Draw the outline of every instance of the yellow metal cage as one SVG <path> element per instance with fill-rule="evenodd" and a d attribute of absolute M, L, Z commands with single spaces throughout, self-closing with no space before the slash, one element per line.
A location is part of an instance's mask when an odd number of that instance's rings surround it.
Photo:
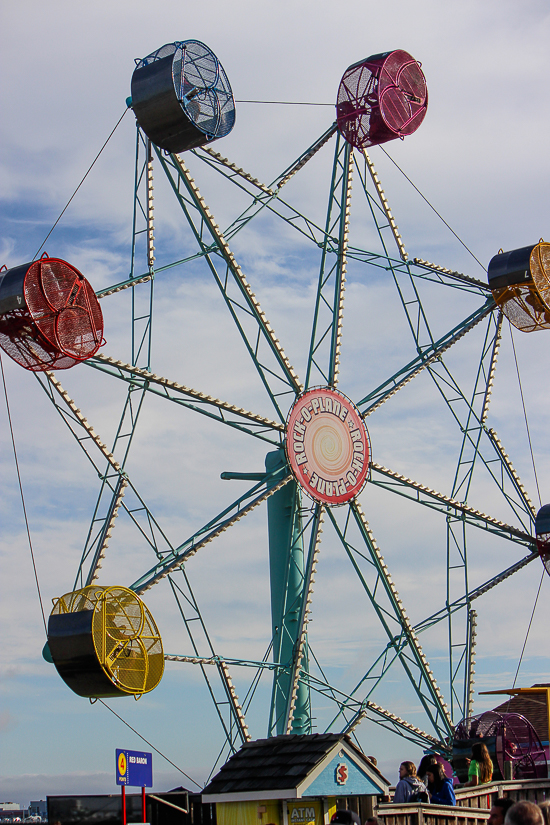
<path fill-rule="evenodd" d="M 119 586 L 103 587 L 93 585 L 68 593 L 55 600 L 48 627 L 48 641 L 52 658 L 58 672 L 71 689 L 79 695 L 93 697 L 133 695 L 137 698 L 155 688 L 162 678 L 164 667 L 164 656 L 161 638 L 153 617 L 139 597 L 129 589 Z"/>

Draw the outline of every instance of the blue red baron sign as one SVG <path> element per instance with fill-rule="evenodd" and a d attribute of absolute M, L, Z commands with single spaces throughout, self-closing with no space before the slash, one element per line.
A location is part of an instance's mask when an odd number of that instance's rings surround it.
<path fill-rule="evenodd" d="M 355 498 L 366 482 L 370 457 L 368 433 L 358 410 L 348 398 L 336 390 L 328 388 L 316 388 L 303 393 L 296 401 L 288 416 L 286 441 L 285 445 L 288 461 L 296 479 L 311 498 L 319 502 L 330 505 L 342 504 Z"/>
<path fill-rule="evenodd" d="M 148 752 L 140 752 L 128 750 L 115 749 L 116 769 L 116 780 L 117 784 L 141 787 L 152 787 L 153 783 L 152 774 L 152 754 Z"/>

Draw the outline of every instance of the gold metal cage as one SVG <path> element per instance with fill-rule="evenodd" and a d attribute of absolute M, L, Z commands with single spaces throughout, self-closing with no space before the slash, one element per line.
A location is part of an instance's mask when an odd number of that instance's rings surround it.
<path fill-rule="evenodd" d="M 525 332 L 529 332 L 550 328 L 550 244 L 541 240 L 532 250 L 529 261 L 531 279 L 523 283 L 506 286 L 493 290 L 493 297 L 511 323 L 518 329 Z"/>

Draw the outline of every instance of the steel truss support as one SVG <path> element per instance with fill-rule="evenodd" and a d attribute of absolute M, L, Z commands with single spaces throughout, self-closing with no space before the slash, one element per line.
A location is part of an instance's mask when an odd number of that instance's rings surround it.
<path fill-rule="evenodd" d="M 367 679 L 374 679 L 374 684 L 368 692 L 366 699 L 396 658 L 400 661 L 439 739 L 443 740 L 452 734 L 452 723 L 441 693 L 396 589 L 389 572 L 358 502 L 354 501 L 350 505 L 344 528 L 340 527 L 332 510 L 328 510 L 328 514 L 365 591 L 389 640 L 386 650 L 350 694 L 352 698 Z M 358 527 L 360 547 L 351 543 L 352 526 Z M 374 668 L 381 663 L 382 670 L 378 676 L 373 676 Z"/>
<path fill-rule="evenodd" d="M 159 554 L 157 564 L 132 584 L 129 588 L 141 595 L 194 555 L 199 550 L 275 493 L 292 479 L 287 470 L 286 466 L 266 474 L 263 480 L 259 482 L 196 532 L 179 546 Z"/>
<path fill-rule="evenodd" d="M 453 486 L 460 494 L 461 500 L 466 500 L 474 464 L 479 461 L 486 469 L 501 492 L 525 532 L 531 531 L 535 516 L 534 508 L 510 460 L 494 432 L 483 425 L 481 421 L 481 407 L 486 395 L 486 382 L 491 373 L 492 356 L 494 337 L 496 330 L 494 317 L 490 317 L 475 384 L 471 394 L 467 397 L 441 358 L 429 366 L 428 370 L 460 430 L 463 434 L 463 441 Z"/>
<path fill-rule="evenodd" d="M 375 703 L 369 700 L 361 701 L 334 688 L 322 680 L 308 674 L 307 678 L 312 690 L 333 701 L 340 707 L 339 715 L 348 712 L 353 713 L 341 732 L 351 734 L 365 718 L 392 732 L 396 733 L 423 748 L 429 748 L 443 754 L 448 753 L 450 749 L 448 742 L 440 740 Z"/>
<path fill-rule="evenodd" d="M 323 229 L 281 198 L 280 189 L 311 160 L 337 130 L 334 124 L 307 150 L 267 187 L 235 164 L 210 149 L 194 151 L 195 156 L 227 179 L 250 197 L 253 203 L 222 232 L 227 243 L 265 208 L 299 232 L 318 247 L 322 247 L 327 237 Z M 415 278 L 442 284 L 475 294 L 488 291 L 488 286 L 479 280 L 416 258 L 411 263 L 390 256 L 365 250 L 358 247 L 348 246 L 347 257 L 388 271 L 388 260 L 396 271 L 414 273 Z M 148 272 L 143 273 L 99 291 L 98 297 L 106 296 L 150 279 Z M 215 247 L 204 246 L 196 253 L 157 268 L 158 273 L 202 257 L 211 252 Z M 334 246 L 338 246 L 338 236 L 327 239 Z M 376 203 L 377 209 L 383 214 L 385 210 Z"/>
<path fill-rule="evenodd" d="M 181 616 L 187 631 L 191 645 L 214 705 L 226 739 L 224 747 L 228 746 L 230 754 L 236 752 L 250 737 L 241 706 L 231 678 L 227 663 L 215 655 L 214 649 L 185 570 L 185 564 L 180 565 L 181 576 L 168 575 L 169 582 Z M 207 666 L 210 662 L 214 663 L 220 680 L 216 683 L 209 675 Z M 211 655 L 209 660 L 200 656 L 199 649 L 208 650 Z"/>
<path fill-rule="evenodd" d="M 481 440 L 484 435 L 484 422 L 487 417 L 501 334 L 502 316 L 501 312 L 490 315 L 482 347 L 480 360 L 471 395 L 461 406 L 463 411 L 460 420 L 463 435 L 450 497 L 467 502 L 470 490 L 476 461 L 481 452 Z M 449 610 L 448 623 L 450 707 L 452 717 L 458 719 L 466 716 L 470 705 L 471 643 L 470 611 L 465 612 L 465 620 L 457 624 L 454 613 Z M 453 604 L 458 594 L 469 592 L 467 557 L 467 535 L 464 511 L 458 518 L 448 515 L 447 520 L 447 605 Z M 520 506 L 524 512 L 518 513 L 518 501 L 508 497 L 503 483 L 496 479 L 515 513 L 523 518 L 522 523 L 525 528 L 525 495 L 514 478 L 510 476 L 516 493 L 521 493 Z M 446 401 L 454 412 L 455 400 L 447 395 Z M 435 365 L 433 377 L 441 378 Z"/>
<path fill-rule="evenodd" d="M 386 217 L 388 227 L 391 231 L 399 251 L 400 256 L 403 261 L 407 261 L 408 255 L 405 249 L 403 242 L 386 197 L 373 163 L 365 148 L 363 152 L 364 159 L 377 193 L 384 213 Z"/>
<path fill-rule="evenodd" d="M 391 638 L 385 648 L 350 694 L 345 694 L 310 674 L 302 674 L 303 678 L 307 679 L 312 689 L 321 692 L 325 697 L 333 700 L 341 709 L 329 727 L 341 716 L 347 718 L 346 713 L 351 711 L 354 715 L 346 724 L 352 728 L 366 707 L 375 706 L 368 698 L 393 664 L 397 661 L 399 648 L 404 641 L 401 629 L 398 634 Z M 446 605 L 441 609 L 414 626 L 413 631 L 418 635 L 442 621 L 447 620 L 449 610 L 456 612 L 463 609 L 472 602 L 539 557 L 538 553 L 534 552 L 460 598 L 451 605 Z M 469 643 L 468 660 L 470 664 L 468 687 L 471 696 L 473 682 L 475 641 L 477 617 L 475 611 L 469 608 Z M 442 753 L 449 749 L 446 740 L 437 740 L 421 731 L 423 737 L 410 739 L 423 747 L 426 747 L 426 737 L 439 744 Z M 356 695 L 363 684 L 370 684 L 366 699 L 357 699 Z M 393 720 L 393 714 L 385 712 L 389 719 Z M 414 728 L 409 723 L 405 723 L 410 730 Z M 419 731 L 415 728 L 415 736 L 418 737 Z"/>
<path fill-rule="evenodd" d="M 403 631 L 400 627 L 397 634 L 390 638 L 386 647 L 377 658 L 359 682 L 349 694 L 345 694 L 310 674 L 302 674 L 302 678 L 307 679 L 311 687 L 336 703 L 339 709 L 329 728 L 341 717 L 347 720 L 347 726 L 352 728 L 362 715 L 367 707 L 376 706 L 368 698 L 385 676 L 390 668 L 399 658 L 407 643 L 403 636 Z M 460 598 L 453 605 L 446 605 L 440 610 L 414 626 L 411 631 L 417 635 L 429 629 L 440 622 L 447 620 L 449 610 L 455 612 L 463 609 L 476 599 L 539 557 L 537 553 L 532 553 L 509 568 Z M 434 747 L 434 742 L 438 743 L 441 754 L 448 751 L 448 733 L 443 732 L 439 740 L 402 721 L 395 726 L 396 717 L 389 712 L 385 713 L 394 726 L 394 730 L 422 747 Z M 475 647 L 475 629 L 476 613 L 469 607 L 469 644 L 468 659 L 470 667 L 468 678 L 468 689 L 471 693 L 473 682 L 473 655 Z M 368 686 L 367 694 L 363 699 L 357 698 L 360 688 Z M 377 581 L 374 582 L 373 595 L 377 590 Z M 409 735 L 403 730 L 406 725 Z M 362 555 L 355 550 L 357 557 Z M 348 718 L 350 712 L 352 716 Z"/>
<path fill-rule="evenodd" d="M 103 355 L 98 355 L 86 362 L 87 365 L 130 384 L 135 389 L 142 389 L 207 416 L 228 426 L 235 428 L 273 444 L 277 445 L 280 437 L 273 437 L 273 432 L 284 433 L 284 425 L 191 388 L 123 362 Z M 192 398 L 196 403 L 190 403 L 186 398 Z"/>
<path fill-rule="evenodd" d="M 166 158 L 157 149 L 157 154 L 179 203 L 212 274 L 280 420 L 284 422 L 284 415 L 279 405 L 278 396 L 302 392 L 302 386 L 271 326 L 218 226 L 214 220 L 186 166 L 177 154 Z"/>
<path fill-rule="evenodd" d="M 448 277 L 474 285 L 478 287 L 483 291 L 488 293 L 492 291 L 487 282 L 471 277 L 445 267 L 432 263 L 420 258 L 415 257 L 412 262 L 419 267 L 435 273 L 439 273 Z"/>
<path fill-rule="evenodd" d="M 388 230 L 391 235 L 391 240 L 395 242 L 395 234 L 387 218 L 386 211 L 390 209 L 386 201 L 386 207 L 370 194 L 367 184 L 367 169 L 371 173 L 365 157 L 364 169 L 358 163 L 359 178 L 364 191 L 387 263 L 387 267 L 391 273 L 401 302 L 405 310 L 407 321 L 415 342 L 417 353 L 422 357 L 425 350 L 434 348 L 436 343 L 432 335 L 421 301 L 413 269 L 407 261 L 401 262 L 399 267 L 395 265 L 389 253 L 386 239 Z"/>
<path fill-rule="evenodd" d="M 374 462 L 370 465 L 373 472 L 369 483 L 378 486 L 435 510 L 456 521 L 461 520 L 468 524 L 529 548 L 535 551 L 536 545 L 534 537 L 528 533 L 494 518 L 461 502 Z"/>
<path fill-rule="evenodd" d="M 92 583 L 96 578 L 108 544 L 119 509 L 124 510 L 150 548 L 159 556 L 164 547 L 173 549 L 168 539 L 127 475 L 101 440 L 75 403 L 52 373 L 46 373 L 47 382 L 37 372 L 35 376 L 95 470 L 105 489 L 104 505 L 108 507 L 107 512 L 97 515 L 97 509 L 89 530 L 88 536 L 93 532 L 94 540 L 88 543 L 88 551 L 82 558 L 73 589 Z M 86 580 L 83 576 L 83 566 L 86 561 L 91 562 Z M 97 449 L 107 461 L 107 469 L 97 458 Z M 59 403 L 58 395 L 63 403 Z"/>
<path fill-rule="evenodd" d="M 133 220 L 130 274 L 127 284 L 132 289 L 131 302 L 131 363 L 136 366 L 139 361 L 150 370 L 154 264 L 153 175 L 151 145 L 138 128 L 136 135 L 136 147 Z M 103 473 L 99 492 L 88 533 L 86 538 L 76 581 L 81 585 L 95 580 L 98 565 L 103 557 L 106 546 L 105 542 L 111 534 L 121 500 L 121 487 L 117 484 L 113 487 L 107 481 L 107 474 Z M 112 454 L 119 454 L 120 471 L 124 470 L 145 396 L 145 389 L 130 386 L 126 398 L 111 450 Z M 135 276 L 137 256 L 144 251 L 148 267 L 147 278 Z M 85 578 L 83 567 L 87 559 L 91 559 L 91 565 Z M 136 290 L 136 284 L 142 284 L 147 279 L 150 286 Z M 143 504 L 149 522 L 151 522 L 149 511 Z M 112 288 L 111 293 L 120 290 Z"/>
<path fill-rule="evenodd" d="M 318 242 L 318 233 L 322 233 L 321 229 L 303 215 L 281 199 L 279 195 L 280 189 L 298 173 L 317 153 L 330 139 L 336 133 L 336 124 L 333 125 L 305 151 L 268 186 L 261 185 L 257 180 L 229 161 L 216 153 L 208 152 L 208 156 L 196 150 L 195 153 L 198 158 L 215 168 L 240 188 L 247 192 L 253 198 L 253 202 L 227 228 L 224 233 L 225 240 L 229 241 L 265 208 L 284 218 L 289 224 L 312 240 Z M 262 195 L 251 191 L 241 181 L 246 180 L 262 191 Z"/>
<path fill-rule="evenodd" d="M 338 382 L 344 297 L 346 274 L 353 159 L 351 146 L 338 135 L 336 143 L 320 268 L 305 384 L 306 388 L 320 379 L 320 383 L 335 387 Z M 334 236 L 338 239 L 336 245 L 331 241 Z M 315 368 L 315 378 L 311 375 Z"/>
<path fill-rule="evenodd" d="M 473 601 L 481 596 L 508 578 L 539 557 L 538 552 L 533 552 L 482 584 L 460 597 L 450 605 L 446 605 L 438 611 L 420 622 L 414 626 L 415 632 L 419 634 L 432 627 L 438 623 L 447 619 L 449 611 L 454 613 L 465 608 Z"/>
<path fill-rule="evenodd" d="M 229 241 L 264 209 L 277 215 L 321 249 L 326 241 L 334 247 L 338 246 L 338 235 L 327 236 L 324 230 L 281 198 L 280 189 L 291 178 L 320 150 L 336 131 L 334 125 L 326 132 L 268 187 L 262 184 L 239 167 L 211 150 L 204 154 L 205 150 L 195 151 L 196 156 L 251 196 L 252 204 L 224 230 L 224 238 Z M 347 253 L 349 258 L 387 270 L 388 259 L 396 270 L 413 273 L 417 278 L 451 286 L 477 294 L 488 291 L 487 284 L 463 274 L 417 259 L 410 263 L 356 247 L 349 246 Z M 377 194 L 381 201 L 381 207 L 370 194 L 371 206 L 384 215 L 384 219 L 393 222 L 388 224 L 396 241 L 398 236 L 402 244 L 398 248 L 401 254 L 403 245 L 383 191 L 377 189 Z M 243 181 L 247 181 L 262 191 L 261 195 L 245 186 Z M 362 178 L 363 187 L 366 188 L 366 179 L 364 174 Z M 380 186 L 373 166 L 370 175 L 375 175 Z"/>
<path fill-rule="evenodd" d="M 472 313 L 463 321 L 416 357 L 376 388 L 359 401 L 357 405 L 362 411 L 363 418 L 369 416 L 384 403 L 435 361 L 441 358 L 442 354 L 457 342 L 493 310 L 495 305 L 492 296 L 479 308 Z"/>
<path fill-rule="evenodd" d="M 365 413 L 371 412 L 426 367 L 462 433 L 462 443 L 450 498 L 466 502 L 476 461 L 484 465 L 502 493 L 525 533 L 530 533 L 532 525 L 532 506 L 504 451 L 500 450 L 485 427 L 500 335 L 500 313 L 491 312 L 495 304 L 490 297 L 483 307 L 443 341 L 435 341 L 429 326 L 414 273 L 408 264 L 408 277 L 404 277 L 404 271 L 394 266 L 388 256 L 388 266 L 392 273 L 418 355 L 418 365 L 413 361 L 403 370 L 360 402 L 368 406 Z M 479 365 L 472 390 L 464 391 L 443 360 L 443 352 L 463 334 L 473 328 L 475 316 L 479 320 L 489 314 Z M 468 703 L 468 675 L 470 668 L 467 658 L 469 647 L 469 623 L 458 632 L 449 611 L 448 619 L 450 708 L 452 719 L 457 712 L 462 716 Z M 466 538 L 466 519 L 464 511 L 457 516 L 447 515 L 447 604 L 455 602 L 457 589 L 468 594 L 468 580 Z M 383 231 L 389 227 L 399 246 L 396 228 L 388 219 L 389 207 L 382 200 L 382 211 L 388 223 L 383 225 L 366 186 L 366 175 L 360 175 L 384 251 L 388 253 Z"/>

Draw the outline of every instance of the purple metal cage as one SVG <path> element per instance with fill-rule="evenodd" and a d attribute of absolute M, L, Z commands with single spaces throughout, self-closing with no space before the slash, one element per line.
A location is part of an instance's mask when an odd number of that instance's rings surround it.
<path fill-rule="evenodd" d="M 337 101 L 337 119 L 338 129 L 346 140 L 358 149 L 410 135 L 418 129 L 426 114 L 428 98 L 426 82 L 419 63 L 409 54 L 401 49 L 371 56 L 349 67 L 344 74 L 339 87 Z"/>
<path fill-rule="evenodd" d="M 482 714 L 462 720 L 455 729 L 455 740 L 461 741 L 470 740 L 483 742 L 486 738 L 495 737 L 496 758 L 502 776 L 506 777 L 505 763 L 512 763 L 512 779 L 548 778 L 548 769 L 545 751 L 533 726 L 524 716 L 516 713 L 500 713 L 496 711 L 488 711 Z"/>

